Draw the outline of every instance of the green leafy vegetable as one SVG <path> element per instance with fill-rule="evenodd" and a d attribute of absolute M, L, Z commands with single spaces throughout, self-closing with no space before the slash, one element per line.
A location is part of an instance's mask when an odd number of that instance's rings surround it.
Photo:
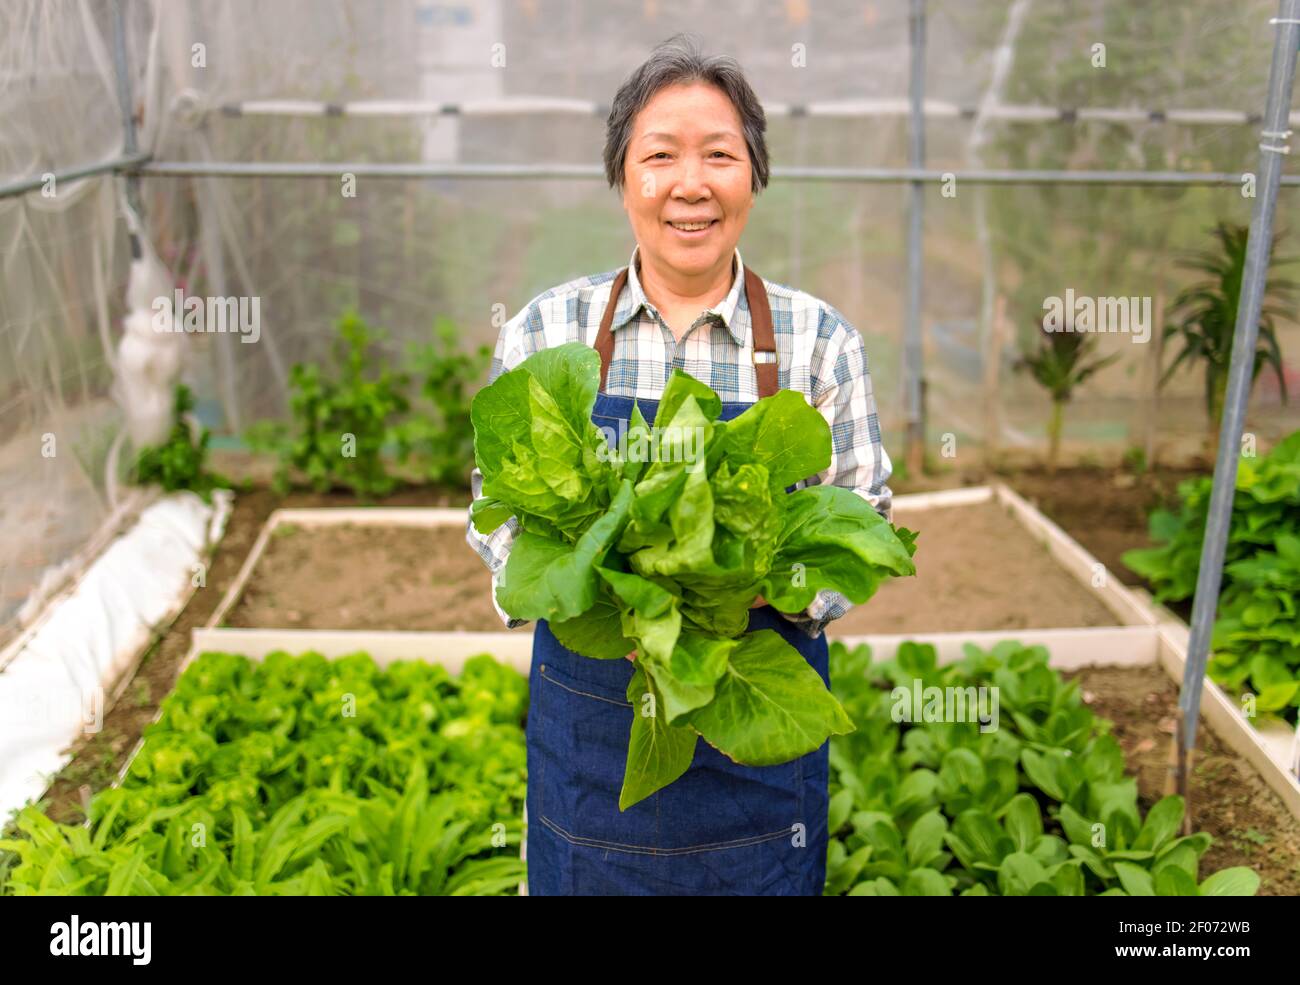
<path fill-rule="evenodd" d="M 527 703 L 527 680 L 486 656 L 472 658 L 456 678 L 437 664 L 402 660 L 381 671 L 367 654 L 330 661 L 316 653 L 297 657 L 278 652 L 259 662 L 228 654 L 205 653 L 186 670 L 151 726 L 121 785 L 103 790 L 91 801 L 88 826 L 56 824 L 31 805 L 17 815 L 17 836 L 0 841 L 0 850 L 18 857 L 2 890 L 13 895 L 492 895 L 514 892 L 525 873 L 519 856 L 526 759 L 522 722 Z"/>
<path fill-rule="evenodd" d="M 1082 896 L 1087 895 L 1254 895 L 1259 885 L 1258 874 L 1246 867 L 1227 868 L 1199 882 L 1199 863 L 1212 841 L 1207 833 L 1179 837 L 1185 809 L 1181 797 L 1163 797 L 1142 817 L 1135 780 L 1126 774 L 1122 751 L 1081 698 L 1077 684 L 1064 682 L 1048 664 L 1047 650 L 1005 641 L 986 652 L 968 644 L 964 660 L 938 667 L 934 647 L 904 642 L 894 660 L 873 663 L 868 647 L 831 644 L 831 685 L 857 729 L 832 738 L 826 895 Z M 998 688 L 998 711 L 987 722 L 975 714 L 899 717 L 897 690 Z"/>
<path fill-rule="evenodd" d="M 315 490 L 324 492 L 335 486 L 344 486 L 364 496 L 389 494 L 397 483 L 385 464 L 384 448 L 393 436 L 394 421 L 411 406 L 406 391 L 410 382 L 408 374 L 391 369 L 377 346 L 378 337 L 355 311 L 347 311 L 339 318 L 332 362 L 323 365 L 313 362 L 296 363 L 290 371 L 290 421 L 262 420 L 250 427 L 245 437 L 254 450 L 274 453 L 279 461 L 273 484 L 279 492 L 287 491 L 294 473 L 302 474 Z"/>
<path fill-rule="evenodd" d="M 1211 678 L 1233 693 L 1252 691 L 1257 716 L 1279 716 L 1294 724 L 1300 708 L 1300 540 L 1300 432 L 1294 432 L 1263 457 L 1242 457 L 1238 468 L 1224 572 L 1208 670 Z M 1123 563 L 1149 581 L 1161 601 L 1178 601 L 1194 596 L 1213 478 L 1202 477 L 1179 484 L 1180 510 L 1157 509 L 1150 515 L 1150 535 L 1160 546 L 1127 551 Z"/>
<path fill-rule="evenodd" d="M 561 644 L 592 659 L 619 659 L 636 649 L 639 663 L 628 698 L 638 710 L 649 695 L 650 720 L 634 715 L 620 808 L 624 809 L 674 781 L 689 767 L 697 735 L 742 765 L 775 765 L 806 754 L 853 725 L 808 662 L 773 630 L 747 634 L 750 606 L 759 594 L 783 613 L 800 613 L 824 590 L 839 592 L 855 603 L 865 603 L 887 577 L 913 574 L 914 533 L 895 529 L 863 499 L 846 488 L 816 485 L 786 495 L 785 488 L 823 472 L 831 464 L 831 434 L 825 419 L 798 394 L 787 390 L 759 401 L 731 421 L 718 420 L 723 403 L 711 389 L 679 370 L 666 385 L 652 429 L 636 407 L 625 440 L 615 447 L 591 419 L 601 375 L 599 355 L 586 345 L 572 343 L 538 352 L 479 392 L 471 407 L 477 464 L 483 475 L 482 497 L 471 508 L 475 527 L 486 534 L 514 516 L 520 525 L 497 595 L 502 608 L 517 619 L 547 619 Z"/>

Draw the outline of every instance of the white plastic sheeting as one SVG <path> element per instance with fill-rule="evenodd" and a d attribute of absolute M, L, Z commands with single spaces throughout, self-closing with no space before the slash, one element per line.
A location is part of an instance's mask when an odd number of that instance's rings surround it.
<path fill-rule="evenodd" d="M 111 544 L 91 565 L 66 598 L 54 603 L 0 673 L 0 819 L 42 795 L 53 775 L 69 760 L 68 749 L 83 734 L 100 730 L 113 688 L 149 642 L 155 626 L 171 620 L 191 594 L 209 545 L 219 539 L 230 511 L 231 493 L 218 490 L 210 507 L 192 493 L 175 493 L 148 506 L 131 529 Z"/>
<path fill-rule="evenodd" d="M 25 1 L 0 4 L 0 183 L 42 177 L 42 188 L 0 201 L 0 488 L 0 643 L 6 643 L 26 625 L 18 616 L 28 597 L 47 581 L 48 572 L 80 554 L 122 503 L 114 498 L 130 456 L 114 462 L 109 451 L 121 431 L 121 416 L 112 394 L 113 371 L 130 256 L 120 204 L 122 179 L 108 174 L 54 181 L 54 173 L 115 159 L 123 153 L 123 124 L 114 59 L 114 4 L 92 0 Z M 149 101 L 150 42 L 157 18 L 153 5 L 133 1 L 122 5 L 128 69 L 140 113 L 139 146 L 151 147 L 160 110 Z"/>

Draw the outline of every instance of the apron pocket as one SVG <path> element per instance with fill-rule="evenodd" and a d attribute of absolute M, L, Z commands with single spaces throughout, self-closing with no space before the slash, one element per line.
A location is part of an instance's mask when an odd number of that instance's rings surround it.
<path fill-rule="evenodd" d="M 573 675 L 562 659 L 546 660 L 539 657 L 530 723 L 540 765 L 537 821 L 571 844 L 638 855 L 672 856 L 724 851 L 795 838 L 803 818 L 806 757 L 776 766 L 750 767 L 735 763 L 699 739 L 691 768 L 671 785 L 623 811 L 618 811 L 633 711 L 622 692 L 607 681 L 595 682 Z"/>

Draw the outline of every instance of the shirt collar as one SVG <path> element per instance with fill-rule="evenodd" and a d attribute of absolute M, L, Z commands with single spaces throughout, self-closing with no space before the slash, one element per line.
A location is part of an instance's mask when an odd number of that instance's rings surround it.
<path fill-rule="evenodd" d="M 740 252 L 737 247 L 734 252 L 735 270 L 731 288 L 726 296 L 718 303 L 706 310 L 720 317 L 736 343 L 743 348 L 748 345 L 750 333 L 749 313 L 747 304 L 742 306 L 741 301 L 744 292 L 745 272 Z M 644 307 L 657 314 L 657 310 L 644 293 L 638 273 L 639 244 L 634 248 L 628 267 L 627 288 L 618 299 L 610 331 L 618 330 Z"/>

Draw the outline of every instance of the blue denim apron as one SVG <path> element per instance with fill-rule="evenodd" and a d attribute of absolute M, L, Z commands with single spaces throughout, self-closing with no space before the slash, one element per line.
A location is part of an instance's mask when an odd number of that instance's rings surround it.
<path fill-rule="evenodd" d="M 618 807 L 633 713 L 625 692 L 636 667 L 630 660 L 587 658 L 560 645 L 545 620 L 538 620 L 534 635 L 526 732 L 528 769 L 526 854 L 528 895 L 821 895 L 824 887 L 827 844 L 829 743 L 787 764 L 754 768 L 737 764 L 699 738 L 691 768 L 674 783 L 621 812 Z M 828 648 L 824 633 L 813 640 L 769 605 L 750 610 L 748 630 L 774 629 L 806 658 L 829 687 Z M 592 419 L 615 434 L 627 426 L 635 401 L 602 392 L 598 393 Z M 731 420 L 750 405 L 723 402 L 721 419 Z M 638 400 L 647 422 L 653 422 L 657 401 Z M 611 312 L 619 293 L 613 291 L 609 305 Z"/>

